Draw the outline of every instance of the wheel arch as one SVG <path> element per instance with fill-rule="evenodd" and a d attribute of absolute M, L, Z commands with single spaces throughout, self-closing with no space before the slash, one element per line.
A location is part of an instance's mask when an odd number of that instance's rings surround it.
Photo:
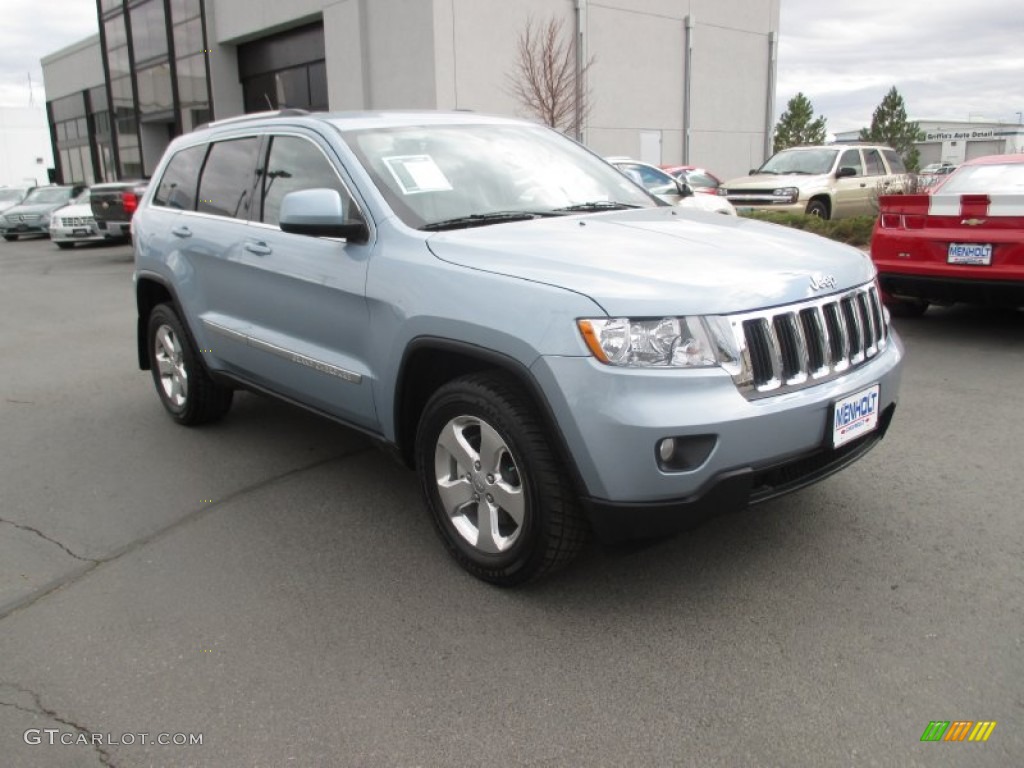
<path fill-rule="evenodd" d="M 558 426 L 554 413 L 541 387 L 526 365 L 515 359 L 499 352 L 464 342 L 435 337 L 421 337 L 412 341 L 404 352 L 394 394 L 394 437 L 399 459 L 410 468 L 415 466 L 414 450 L 416 430 L 426 403 L 437 389 L 452 380 L 468 374 L 489 371 L 497 371 L 509 375 L 529 396 L 551 437 L 554 448 L 570 473 L 573 484 L 579 493 L 585 493 L 585 487 L 565 438 Z"/>
<path fill-rule="evenodd" d="M 147 328 L 149 316 L 153 309 L 160 304 L 169 303 L 173 305 L 181 318 L 180 306 L 172 288 L 163 280 L 155 276 L 147 274 L 138 276 L 136 282 L 137 326 L 137 349 L 139 368 L 143 370 L 149 370 L 150 366 L 147 335 Z"/>
<path fill-rule="evenodd" d="M 828 215 L 827 218 L 831 219 L 833 208 L 832 199 L 830 194 L 825 192 L 820 192 L 810 197 L 807 204 L 808 208 L 813 202 L 821 202 L 825 207 Z"/>

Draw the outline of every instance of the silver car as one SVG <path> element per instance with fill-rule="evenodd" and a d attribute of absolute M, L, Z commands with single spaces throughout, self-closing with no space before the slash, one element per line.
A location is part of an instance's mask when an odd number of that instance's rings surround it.
<path fill-rule="evenodd" d="M 269 393 L 358 429 L 417 472 L 430 517 L 448 551 L 465 570 L 493 584 L 512 585 L 542 576 L 569 561 L 592 531 L 611 539 L 668 535 L 718 513 L 770 499 L 820 480 L 864 455 L 887 432 L 898 396 L 903 349 L 879 300 L 875 269 L 865 253 L 809 234 L 731 216 L 710 216 L 663 203 L 577 143 L 533 123 L 466 113 L 305 114 L 290 111 L 221 121 L 177 139 L 169 146 L 133 219 L 139 365 L 150 372 L 162 407 L 181 425 L 198 425 L 224 417 L 237 387 Z"/>
<path fill-rule="evenodd" d="M 50 238 L 60 249 L 71 249 L 78 243 L 91 242 L 101 242 L 107 239 L 99 230 L 91 208 L 90 199 L 90 190 L 86 189 L 73 199 L 70 204 L 57 210 L 51 215 L 49 229 Z"/>
<path fill-rule="evenodd" d="M 0 235 L 7 241 L 13 241 L 24 235 L 48 235 L 52 213 L 65 206 L 86 188 L 83 184 L 37 187 L 28 194 L 22 202 L 6 210 L 0 217 Z"/>

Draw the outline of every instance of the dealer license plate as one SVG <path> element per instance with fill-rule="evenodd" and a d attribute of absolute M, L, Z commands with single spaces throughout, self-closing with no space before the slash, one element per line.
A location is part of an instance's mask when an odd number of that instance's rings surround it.
<path fill-rule="evenodd" d="M 992 244 L 973 244 L 949 243 L 947 260 L 949 264 L 984 266 L 991 265 L 992 255 Z"/>
<path fill-rule="evenodd" d="M 876 384 L 869 388 L 843 398 L 835 403 L 832 412 L 832 445 L 836 448 L 861 437 L 875 430 L 878 425 L 880 387 Z"/>

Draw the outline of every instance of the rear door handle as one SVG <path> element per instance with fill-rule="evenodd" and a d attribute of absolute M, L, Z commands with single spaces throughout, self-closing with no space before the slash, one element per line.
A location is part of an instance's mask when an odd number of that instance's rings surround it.
<path fill-rule="evenodd" d="M 183 225 L 172 229 L 172 234 L 178 237 L 187 238 L 192 236 L 192 232 L 188 227 Z"/>
<path fill-rule="evenodd" d="M 272 249 L 263 241 L 247 241 L 244 246 L 246 250 L 254 254 L 263 256 L 271 253 Z"/>

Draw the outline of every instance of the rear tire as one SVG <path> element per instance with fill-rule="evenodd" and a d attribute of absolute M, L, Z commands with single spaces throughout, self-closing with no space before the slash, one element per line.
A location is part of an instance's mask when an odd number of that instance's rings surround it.
<path fill-rule="evenodd" d="M 429 400 L 420 419 L 415 446 L 416 465 L 431 518 L 449 553 L 466 571 L 483 580 L 499 586 L 513 586 L 542 576 L 568 563 L 584 545 L 589 530 L 576 500 L 575 488 L 547 430 L 525 390 L 506 377 L 496 373 L 481 373 L 458 378 L 441 387 Z"/>
<path fill-rule="evenodd" d="M 149 317 L 147 338 L 151 373 L 161 402 L 174 420 L 183 425 L 194 426 L 219 420 L 230 408 L 233 396 L 232 390 L 217 383 L 210 376 L 202 362 L 189 335 L 174 309 L 168 304 L 160 304 L 153 309 Z"/>

